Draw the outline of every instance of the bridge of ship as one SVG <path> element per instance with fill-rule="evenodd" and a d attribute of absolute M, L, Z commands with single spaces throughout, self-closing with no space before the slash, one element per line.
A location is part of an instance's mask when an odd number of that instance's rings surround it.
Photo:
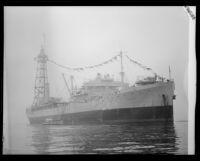
<path fill-rule="evenodd" d="M 83 97 L 87 95 L 88 96 L 93 96 L 97 95 L 97 96 L 112 92 L 116 92 L 122 88 L 127 87 L 128 87 L 128 83 L 123 83 L 120 81 L 114 81 L 113 79 L 109 78 L 102 78 L 98 76 L 97 77 L 97 78 L 88 82 L 84 83 L 80 90 L 75 93 L 74 97 Z"/>

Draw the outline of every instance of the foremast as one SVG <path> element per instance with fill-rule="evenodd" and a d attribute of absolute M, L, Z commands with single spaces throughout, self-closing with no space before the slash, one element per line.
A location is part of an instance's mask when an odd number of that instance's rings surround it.
<path fill-rule="evenodd" d="M 49 87 L 47 71 L 47 62 L 48 58 L 45 52 L 44 46 L 42 46 L 40 52 L 36 58 L 35 59 L 37 62 L 37 67 L 35 80 L 34 95 L 33 108 L 40 104 L 47 102 L 49 98 Z"/>

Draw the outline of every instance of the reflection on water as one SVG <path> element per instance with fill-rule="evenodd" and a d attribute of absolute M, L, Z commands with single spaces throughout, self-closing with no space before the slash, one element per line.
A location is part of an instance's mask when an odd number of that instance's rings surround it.
<path fill-rule="evenodd" d="M 182 144 L 184 138 L 187 140 L 187 135 L 183 136 L 178 136 L 182 129 L 187 133 L 187 124 L 178 125 L 178 129 L 173 123 L 138 123 L 136 124 L 131 124 L 109 125 L 78 125 L 74 126 L 56 125 L 43 125 L 37 126 L 29 125 L 29 129 L 31 130 L 31 141 L 30 146 L 33 147 L 33 151 L 38 154 L 83 154 L 87 153 L 92 154 L 92 153 L 103 154 L 109 153 L 110 154 L 119 153 L 150 154 L 148 153 L 171 154 L 187 154 L 187 143 Z"/>

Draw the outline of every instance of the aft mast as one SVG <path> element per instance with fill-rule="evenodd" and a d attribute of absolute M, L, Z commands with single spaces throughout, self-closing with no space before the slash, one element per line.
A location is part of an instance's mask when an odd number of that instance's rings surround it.
<path fill-rule="evenodd" d="M 169 80 L 171 80 L 171 70 L 169 65 Z"/>
<path fill-rule="evenodd" d="M 121 78 L 121 82 L 124 83 L 124 77 L 123 64 L 123 53 L 124 52 L 120 51 L 121 65 L 121 73 L 120 71 Z"/>

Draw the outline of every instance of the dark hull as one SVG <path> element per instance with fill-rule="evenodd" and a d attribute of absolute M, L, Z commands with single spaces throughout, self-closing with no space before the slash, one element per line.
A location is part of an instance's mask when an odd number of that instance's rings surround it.
<path fill-rule="evenodd" d="M 51 118 L 57 120 L 59 119 L 63 121 L 64 124 L 80 124 L 101 123 L 110 123 L 131 122 L 135 122 L 156 121 L 173 121 L 173 106 L 156 106 L 158 107 L 153 107 L 125 108 L 117 109 L 92 111 L 69 114 L 65 114 L 60 116 L 55 115 L 53 116 L 48 116 L 48 118 Z M 30 118 L 29 119 L 30 123 L 33 124 L 41 124 L 45 122 L 46 117 L 34 117 Z"/>

